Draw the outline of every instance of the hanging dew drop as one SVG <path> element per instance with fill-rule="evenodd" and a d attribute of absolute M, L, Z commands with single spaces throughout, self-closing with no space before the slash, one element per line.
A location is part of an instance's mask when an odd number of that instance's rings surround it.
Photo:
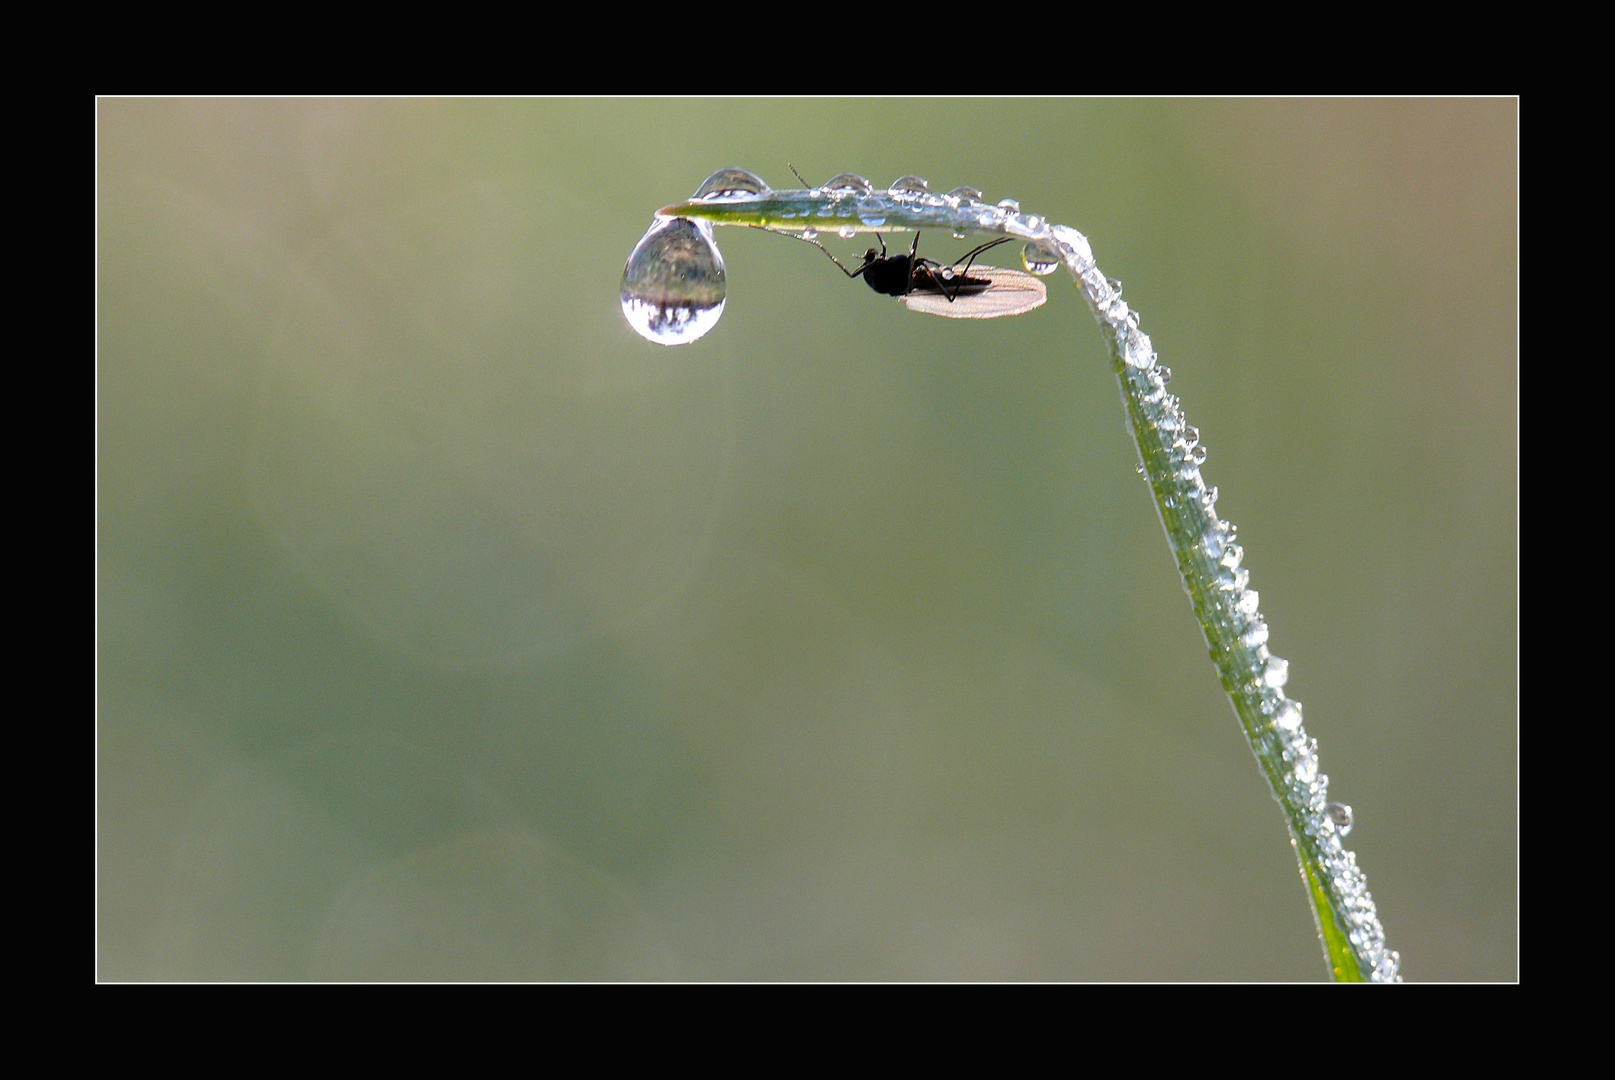
<path fill-rule="evenodd" d="M 812 242 L 817 239 L 819 235 L 818 230 L 810 226 L 803 229 L 801 235 L 802 239 Z"/>
<path fill-rule="evenodd" d="M 1060 261 L 1058 249 L 1050 240 L 1034 240 L 1027 243 L 1021 253 L 1023 267 L 1030 273 L 1040 276 L 1046 276 L 1058 268 Z"/>
<path fill-rule="evenodd" d="M 857 229 L 853 226 L 849 224 L 840 227 L 837 231 L 837 235 L 843 239 L 851 239 L 857 235 Z"/>
<path fill-rule="evenodd" d="M 681 218 L 663 218 L 656 221 L 630 254 L 621 279 L 620 296 L 624 316 L 636 332 L 649 341 L 669 346 L 691 343 L 712 329 L 721 316 L 726 296 L 725 266 L 707 223 Z"/>

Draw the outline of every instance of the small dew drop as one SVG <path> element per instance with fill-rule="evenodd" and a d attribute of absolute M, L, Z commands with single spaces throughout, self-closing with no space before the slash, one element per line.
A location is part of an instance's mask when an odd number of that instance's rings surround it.
<path fill-rule="evenodd" d="M 1287 733 L 1293 733 L 1300 728 L 1302 721 L 1302 708 L 1299 702 L 1286 699 L 1279 709 L 1274 719 L 1275 726 L 1280 730 Z"/>
<path fill-rule="evenodd" d="M 1349 834 L 1353 827 L 1353 810 L 1349 805 L 1339 802 L 1330 802 L 1326 807 L 1326 813 L 1334 824 L 1339 835 L 1344 836 Z"/>
<path fill-rule="evenodd" d="M 693 342 L 712 329 L 721 316 L 726 296 L 726 276 L 724 263 L 707 224 L 683 218 L 663 218 L 656 221 L 630 254 L 621 279 L 620 296 L 624 316 L 634 330 L 649 341 L 668 346 Z"/>
<path fill-rule="evenodd" d="M 1019 201 L 1011 198 L 1005 198 L 996 205 L 1001 209 L 1013 213 L 1018 213 L 1020 209 Z"/>
<path fill-rule="evenodd" d="M 927 181 L 920 177 L 910 174 L 900 177 L 892 183 L 888 190 L 890 194 L 929 193 L 929 185 Z"/>
<path fill-rule="evenodd" d="M 1268 687 L 1277 688 L 1284 686 L 1288 678 L 1288 661 L 1278 657 L 1269 657 L 1264 669 L 1263 680 Z"/>
<path fill-rule="evenodd" d="M 866 195 L 872 193 L 872 184 L 862 176 L 849 172 L 843 172 L 833 177 L 823 185 L 823 190 L 833 194 L 851 193 L 859 195 Z"/>
<path fill-rule="evenodd" d="M 843 239 L 851 239 L 857 235 L 857 229 L 853 226 L 849 224 L 841 226 L 837 231 L 837 235 Z"/>
<path fill-rule="evenodd" d="M 691 199 L 712 200 L 742 197 L 759 194 L 770 190 L 767 184 L 752 172 L 736 167 L 727 167 L 714 172 L 696 190 Z"/>
<path fill-rule="evenodd" d="M 979 202 L 983 197 L 982 192 L 968 185 L 962 185 L 950 191 L 943 197 L 955 206 L 963 202 Z"/>
<path fill-rule="evenodd" d="M 1059 267 L 1060 259 L 1058 248 L 1049 240 L 1033 240 L 1026 244 L 1021 252 L 1022 263 L 1025 269 L 1034 275 L 1043 276 L 1050 274 Z"/>
<path fill-rule="evenodd" d="M 817 239 L 819 234 L 816 228 L 806 226 L 800 234 L 803 240 L 812 241 Z"/>
<path fill-rule="evenodd" d="M 1318 773 L 1318 761 L 1312 740 L 1307 740 L 1307 745 L 1296 754 L 1293 765 L 1292 774 L 1295 780 L 1303 785 L 1310 785 L 1316 780 Z"/>
<path fill-rule="evenodd" d="M 965 229 L 959 228 L 955 228 L 952 232 L 953 239 L 958 240 L 964 240 L 968 234 Z"/>

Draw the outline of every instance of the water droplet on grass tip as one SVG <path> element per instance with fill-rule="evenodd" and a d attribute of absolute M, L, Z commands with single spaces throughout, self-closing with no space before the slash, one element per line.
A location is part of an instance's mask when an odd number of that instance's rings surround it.
<path fill-rule="evenodd" d="M 621 279 L 620 296 L 624 316 L 635 331 L 648 340 L 665 346 L 690 343 L 707 333 L 720 318 L 726 298 L 726 275 L 723 261 L 706 223 L 682 218 L 664 218 L 656 221 L 630 254 Z"/>

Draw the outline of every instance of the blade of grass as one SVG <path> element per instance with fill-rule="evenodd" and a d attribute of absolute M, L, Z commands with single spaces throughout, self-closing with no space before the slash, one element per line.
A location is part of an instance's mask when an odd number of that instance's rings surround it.
<path fill-rule="evenodd" d="M 726 169 L 712 175 L 693 199 L 663 208 L 657 215 L 792 232 L 833 231 L 846 237 L 859 232 L 929 229 L 1014 236 L 1028 240 L 1026 264 L 1064 265 L 1103 332 L 1123 394 L 1131 430 L 1167 536 L 1223 684 L 1260 769 L 1284 814 L 1331 976 L 1338 981 L 1400 981 L 1398 953 L 1390 951 L 1365 879 L 1329 811 L 1328 778 L 1319 771 L 1316 742 L 1304 731 L 1300 703 L 1284 696 L 1289 664 L 1268 650 L 1268 633 L 1231 524 L 1215 515 L 1217 489 L 1206 485 L 1200 469 L 1207 452 L 1165 383 L 1171 374 L 1160 365 L 1136 313 L 1121 299 L 1120 287 L 1099 271 L 1087 239 L 1075 230 L 1020 211 L 1015 203 L 986 204 L 970 188 L 935 196 L 910 177 L 881 192 L 847 173 L 819 188 L 775 191 L 744 170 Z"/>

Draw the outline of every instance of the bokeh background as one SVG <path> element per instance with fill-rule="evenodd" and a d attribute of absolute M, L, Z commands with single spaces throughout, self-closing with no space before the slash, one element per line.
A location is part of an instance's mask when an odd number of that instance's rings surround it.
<path fill-rule="evenodd" d="M 781 188 L 851 169 L 881 185 L 912 171 L 943 191 L 965 182 L 1080 230 L 1138 311 L 1210 453 L 1205 475 L 1218 487 L 1336 797 L 1356 807 L 1355 849 L 1409 980 L 1510 980 L 1518 975 L 1518 114 L 1513 100 L 102 100 L 97 104 L 98 974 L 101 979 L 1321 980 L 1325 969 L 1286 832 L 1220 688 L 1142 481 L 1097 327 L 1063 277 L 1037 312 L 978 324 L 917 315 L 843 277 L 809 247 L 748 229 L 719 229 L 730 289 L 723 321 L 697 344 L 664 349 L 634 336 L 618 310 L 621 267 L 653 214 L 724 165 L 746 166 Z M 921 252 L 944 257 L 967 244 L 928 234 Z"/>

